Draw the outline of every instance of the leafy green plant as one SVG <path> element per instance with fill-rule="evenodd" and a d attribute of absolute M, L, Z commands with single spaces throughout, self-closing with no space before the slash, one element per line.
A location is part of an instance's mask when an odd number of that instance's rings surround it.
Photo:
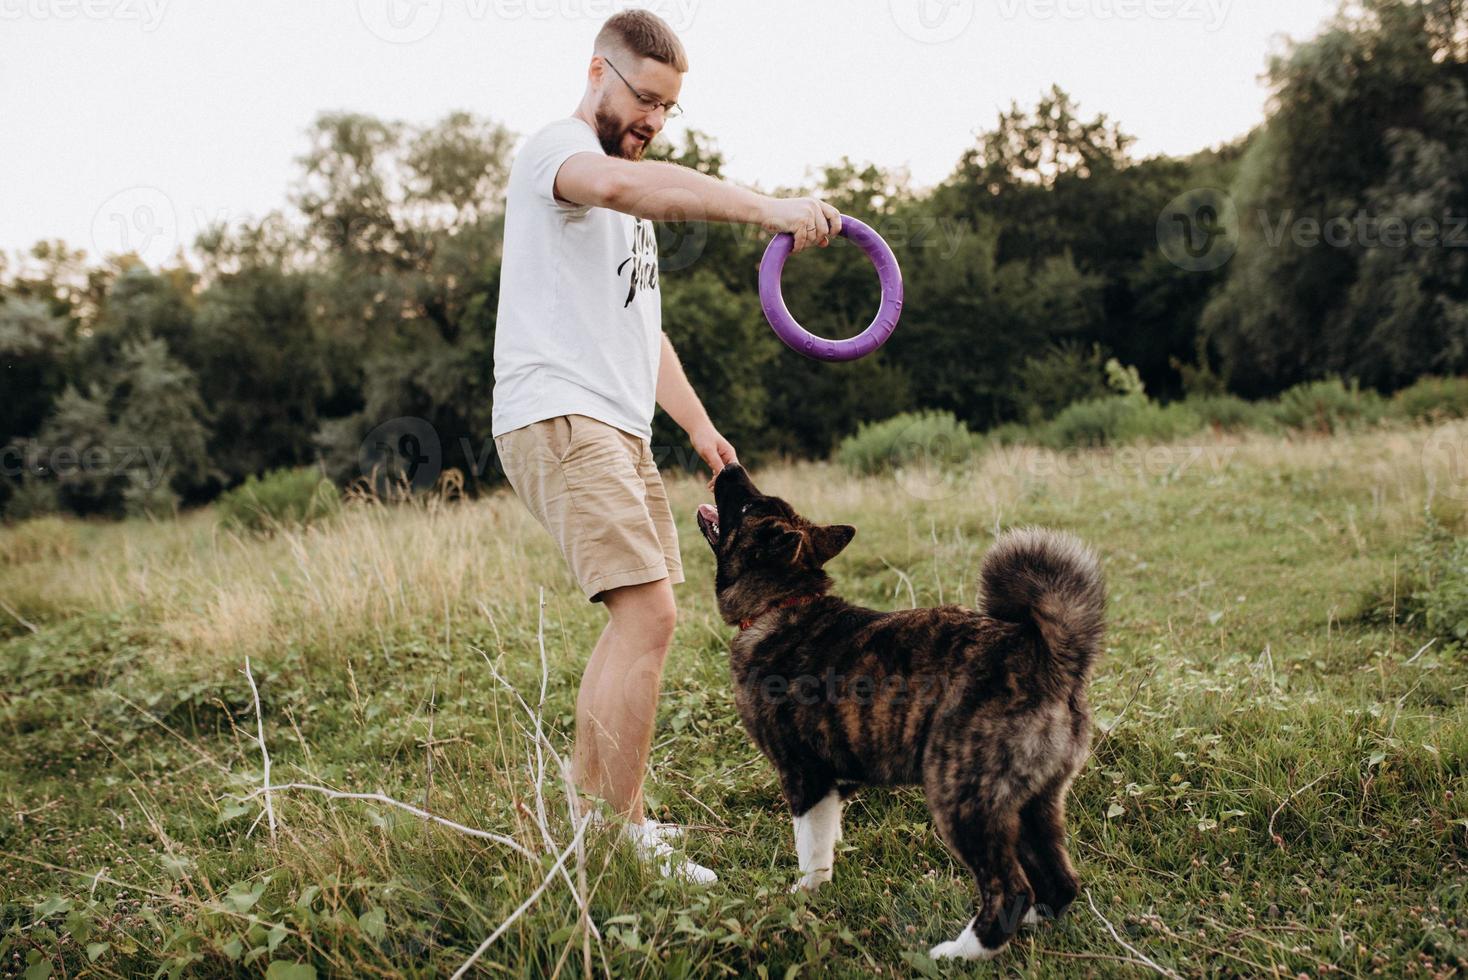
<path fill-rule="evenodd" d="M 222 522 L 225 526 L 264 531 L 278 524 L 306 524 L 332 515 L 340 511 L 340 495 L 332 483 L 312 467 L 273 470 L 262 477 L 251 476 L 241 485 L 221 495 L 216 504 Z"/>
<path fill-rule="evenodd" d="M 1067 406 L 1076 402 L 1104 396 L 1108 390 L 1104 376 L 1099 345 L 1094 345 L 1088 350 L 1078 343 L 1054 345 L 1042 355 L 1026 357 L 1022 371 L 1022 384 L 1016 399 L 1020 417 L 1032 423 L 1039 423 L 1052 418 Z"/>
<path fill-rule="evenodd" d="M 1008 446 L 1029 443 L 1033 441 L 1033 427 L 1017 422 L 1008 422 L 985 431 L 980 437 L 983 441 L 992 446 Z"/>
<path fill-rule="evenodd" d="M 1384 400 L 1374 391 L 1361 389 L 1354 379 L 1348 385 L 1339 378 L 1333 378 L 1303 383 L 1290 388 L 1280 396 L 1275 411 L 1277 420 L 1288 428 L 1321 434 L 1329 434 L 1379 420 L 1385 412 Z"/>
<path fill-rule="evenodd" d="M 1123 397 L 1145 397 L 1145 388 L 1136 366 L 1124 366 L 1115 358 L 1110 358 L 1105 364 L 1105 369 L 1107 385 Z"/>
<path fill-rule="evenodd" d="M 1435 637 L 1456 642 L 1468 641 L 1468 539 L 1451 533 L 1429 513 L 1426 529 L 1408 550 L 1396 587 L 1399 620 L 1407 624 L 1419 624 Z"/>
<path fill-rule="evenodd" d="M 1183 400 L 1182 405 L 1199 417 L 1203 425 L 1223 432 L 1238 432 L 1246 430 L 1269 431 L 1279 428 L 1270 406 L 1266 403 L 1253 402 L 1228 394 L 1192 395 Z"/>
<path fill-rule="evenodd" d="M 957 465 L 971 458 L 978 444 L 977 438 L 949 412 L 931 411 L 901 414 L 875 423 L 862 423 L 855 434 L 844 439 L 837 448 L 836 458 L 840 464 L 853 473 L 867 475 L 887 472 L 917 463 Z"/>
<path fill-rule="evenodd" d="M 1163 406 L 1137 394 L 1089 400 L 1069 406 L 1048 424 L 1035 431 L 1034 442 L 1055 449 L 1095 447 L 1143 442 L 1165 442 L 1197 431 L 1203 424 L 1201 418 L 1184 403 L 1175 403 Z"/>
<path fill-rule="evenodd" d="M 1402 417 L 1414 421 L 1435 421 L 1468 417 L 1468 377 L 1423 377 L 1409 387 L 1396 392 L 1392 400 L 1393 410 Z"/>
<path fill-rule="evenodd" d="M 26 475 L 19 482 L 6 502 L 4 516 L 8 521 L 17 522 L 52 514 L 59 512 L 61 505 L 56 483 L 31 475 Z"/>

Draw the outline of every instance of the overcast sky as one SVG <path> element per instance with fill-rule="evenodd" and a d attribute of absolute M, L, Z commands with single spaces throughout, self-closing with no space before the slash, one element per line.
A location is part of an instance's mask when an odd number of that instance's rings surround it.
<path fill-rule="evenodd" d="M 1011 99 L 1029 106 L 1053 82 L 1073 93 L 1086 113 L 1104 111 L 1138 138 L 1138 153 L 1186 153 L 1242 135 L 1263 118 L 1262 70 L 1283 37 L 1309 38 L 1335 8 L 1335 0 L 646 0 L 640 3 L 606 0 L 0 0 L 0 249 L 11 255 L 41 239 L 61 238 L 95 256 L 145 242 L 152 263 L 213 219 L 258 216 L 285 204 L 309 122 L 322 110 L 353 110 L 423 124 L 459 108 L 496 119 L 522 135 L 575 109 L 593 36 L 605 17 L 630 5 L 657 10 L 680 32 L 692 63 L 680 98 L 687 112 L 664 131 L 676 139 L 685 124 L 716 136 L 734 179 L 770 188 L 799 182 L 811 168 L 842 157 L 909 169 L 917 185 L 937 183 Z"/>

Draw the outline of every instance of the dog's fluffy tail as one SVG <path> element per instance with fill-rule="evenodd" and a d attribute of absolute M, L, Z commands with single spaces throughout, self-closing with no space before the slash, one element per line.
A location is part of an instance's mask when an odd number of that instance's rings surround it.
<path fill-rule="evenodd" d="M 1014 623 L 1034 623 L 1057 666 L 1084 678 L 1098 652 L 1104 627 L 1105 587 L 1096 556 L 1079 538 L 1067 533 L 1026 526 L 1003 534 L 986 556 L 981 569 L 978 608 L 991 618 Z"/>

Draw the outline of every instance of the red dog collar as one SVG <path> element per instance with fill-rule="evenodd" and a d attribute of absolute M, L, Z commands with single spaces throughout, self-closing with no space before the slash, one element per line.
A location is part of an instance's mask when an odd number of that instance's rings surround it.
<path fill-rule="evenodd" d="M 808 594 L 788 597 L 769 607 L 765 610 L 790 607 L 820 598 L 819 594 Z M 741 619 L 738 628 L 742 631 L 751 626 L 755 617 Z"/>

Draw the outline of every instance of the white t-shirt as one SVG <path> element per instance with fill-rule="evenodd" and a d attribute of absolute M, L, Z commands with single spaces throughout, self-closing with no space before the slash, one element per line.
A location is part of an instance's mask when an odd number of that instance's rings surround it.
<path fill-rule="evenodd" d="M 650 439 L 661 347 L 661 304 L 656 243 L 652 223 L 610 209 L 562 203 L 554 197 L 554 179 L 563 162 L 578 151 L 605 154 L 591 125 L 570 116 L 547 125 L 529 138 L 514 160 L 509 174 L 499 301 L 495 341 L 492 437 L 546 418 L 573 413 L 593 417 L 632 434 Z"/>

